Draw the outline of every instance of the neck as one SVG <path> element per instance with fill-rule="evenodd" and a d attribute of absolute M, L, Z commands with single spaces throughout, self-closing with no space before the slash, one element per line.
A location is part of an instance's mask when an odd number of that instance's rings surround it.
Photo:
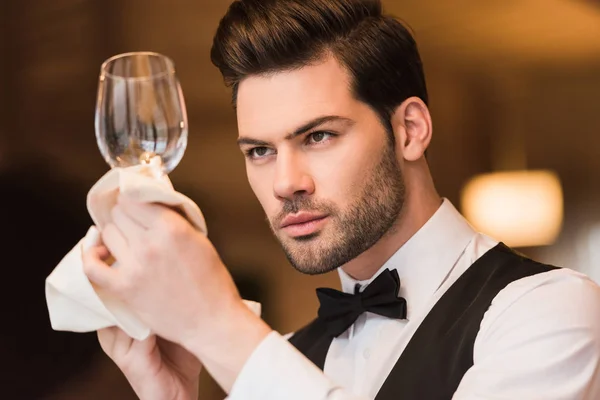
<path fill-rule="evenodd" d="M 411 185 L 405 175 L 407 194 L 401 212 L 393 227 L 373 246 L 351 261 L 341 267 L 345 273 L 357 280 L 369 280 L 385 263 L 395 253 L 429 220 L 442 204 L 442 199 L 437 193 L 430 179 L 414 179 L 414 181 L 427 183 L 420 185 Z"/>

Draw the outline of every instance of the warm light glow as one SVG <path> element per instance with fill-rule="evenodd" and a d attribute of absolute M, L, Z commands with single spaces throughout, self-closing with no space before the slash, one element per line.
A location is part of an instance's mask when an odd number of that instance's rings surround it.
<path fill-rule="evenodd" d="M 548 245 L 553 243 L 561 230 L 563 215 L 563 196 L 560 181 L 555 173 L 548 171 L 512 171 L 486 174 L 477 176 L 467 183 L 463 190 L 461 199 L 463 213 L 472 225 L 479 231 L 505 243 L 512 247 L 522 247 Z"/>

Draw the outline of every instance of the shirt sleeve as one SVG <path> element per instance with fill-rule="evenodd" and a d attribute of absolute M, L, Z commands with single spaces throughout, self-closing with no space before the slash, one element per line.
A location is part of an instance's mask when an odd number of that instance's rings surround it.
<path fill-rule="evenodd" d="M 590 400 L 600 399 L 600 288 L 587 277 L 571 270 L 563 269 L 548 272 L 519 280 L 512 283 L 499 293 L 484 317 L 474 348 L 474 365 L 467 371 L 452 400 L 515 399 L 535 399 L 552 400 L 567 399 Z"/>
<path fill-rule="evenodd" d="M 234 384 L 227 400 L 367 400 L 369 399 L 354 396 L 335 384 L 317 367 L 284 338 L 276 332 L 271 332 L 255 350 L 246 363 Z"/>

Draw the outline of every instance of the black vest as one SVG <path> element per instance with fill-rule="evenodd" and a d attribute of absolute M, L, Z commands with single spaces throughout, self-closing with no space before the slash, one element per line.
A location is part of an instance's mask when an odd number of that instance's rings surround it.
<path fill-rule="evenodd" d="M 376 400 L 447 400 L 451 399 L 465 373 L 473 364 L 473 347 L 484 314 L 497 294 L 510 283 L 522 278 L 551 270 L 557 268 L 536 262 L 514 252 L 503 244 L 499 244 L 481 257 L 465 271 L 438 301 L 420 325 L 377 394 Z M 318 320 L 314 320 L 291 337 L 289 342 L 323 370 L 327 352 L 332 341 Z"/>

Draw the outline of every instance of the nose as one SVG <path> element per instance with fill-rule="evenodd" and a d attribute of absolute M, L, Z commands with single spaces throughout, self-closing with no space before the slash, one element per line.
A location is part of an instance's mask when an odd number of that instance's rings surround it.
<path fill-rule="evenodd" d="M 274 195 L 280 199 L 292 199 L 299 196 L 313 195 L 315 189 L 314 182 L 301 156 L 296 154 L 283 152 L 279 152 L 277 156 L 275 176 L 273 185 Z"/>

